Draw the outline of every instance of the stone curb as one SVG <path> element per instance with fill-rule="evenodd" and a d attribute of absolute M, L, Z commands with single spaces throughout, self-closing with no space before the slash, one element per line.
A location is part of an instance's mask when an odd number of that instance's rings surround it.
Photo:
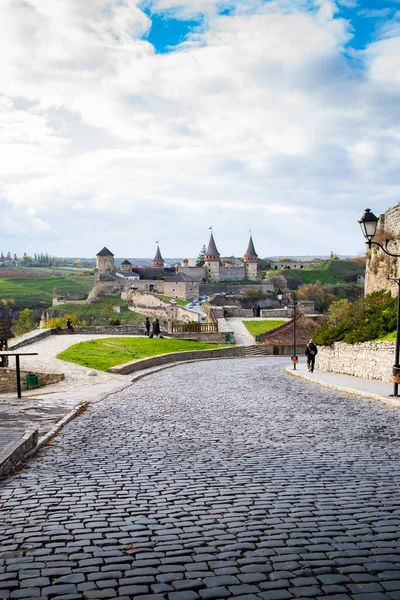
<path fill-rule="evenodd" d="M 30 456 L 36 453 L 41 447 L 47 443 L 54 437 L 58 434 L 63 427 L 77 416 L 81 412 L 87 409 L 89 402 L 84 402 L 77 405 L 70 411 L 59 421 L 56 424 L 53 428 L 39 439 L 35 448 L 33 448 L 29 455 Z"/>
<path fill-rule="evenodd" d="M 284 370 L 287 375 L 300 378 L 312 383 L 337 391 L 343 392 L 351 395 L 355 395 L 363 397 L 368 399 L 372 399 L 380 401 L 391 406 L 400 408 L 400 400 L 393 399 L 370 392 L 366 392 L 362 390 L 358 390 L 353 388 L 349 388 L 318 380 L 310 377 L 307 375 L 293 370 L 286 366 Z"/>
<path fill-rule="evenodd" d="M 214 349 L 196 350 L 162 354 L 157 355 L 133 361 L 112 367 L 108 371 L 108 373 L 117 374 L 130 374 L 147 368 L 156 367 L 162 365 L 181 364 L 185 362 L 193 362 L 197 360 L 202 360 L 210 358 L 214 359 L 227 358 L 241 358 L 245 357 L 245 351 L 243 346 L 230 346 L 222 348 Z"/>
<path fill-rule="evenodd" d="M 24 462 L 37 445 L 38 441 L 38 429 L 26 431 L 19 440 L 18 440 L 4 452 L 0 456 L 0 477 L 3 477 L 9 474 L 22 463 Z"/>

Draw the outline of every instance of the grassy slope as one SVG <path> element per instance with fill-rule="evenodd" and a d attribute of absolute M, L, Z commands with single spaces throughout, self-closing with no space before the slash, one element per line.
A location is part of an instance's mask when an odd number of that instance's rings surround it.
<path fill-rule="evenodd" d="M 185 306 L 190 303 L 190 301 L 177 298 L 168 296 L 163 294 L 157 294 L 155 295 L 167 301 L 174 300 L 175 300 L 176 303 L 182 306 Z"/>
<path fill-rule="evenodd" d="M 287 321 L 279 320 L 263 320 L 261 321 L 243 321 L 243 323 L 251 334 L 254 336 L 259 335 L 266 332 L 276 328 L 284 324 Z"/>
<path fill-rule="evenodd" d="M 325 260 L 327 261 L 322 261 L 318 269 L 287 269 L 279 271 L 273 270 L 268 272 L 270 277 L 279 274 L 283 275 L 286 279 L 293 278 L 301 278 L 305 284 L 312 284 L 319 280 L 323 284 L 334 284 L 344 282 L 344 277 L 356 273 L 362 274 L 365 271 L 356 265 L 353 261 L 339 260 Z"/>
<path fill-rule="evenodd" d="M 114 313 L 113 306 L 127 306 L 128 303 L 118 296 L 114 297 L 101 298 L 88 305 L 74 304 L 64 304 L 48 308 L 49 318 L 56 317 L 61 317 L 68 314 L 76 314 L 79 321 L 85 321 L 87 325 L 96 325 L 96 323 L 103 325 L 108 324 L 111 319 L 119 319 L 122 324 L 134 324 L 138 322 L 143 323 L 146 315 L 141 314 L 128 310 L 118 313 Z"/>
<path fill-rule="evenodd" d="M 171 339 L 151 339 L 147 338 L 107 338 L 92 340 L 76 344 L 59 354 L 57 358 L 90 368 L 106 371 L 112 367 L 118 365 L 135 360 L 160 354 L 193 350 L 209 349 L 223 347 L 222 345 L 204 343 L 200 342 Z"/>
<path fill-rule="evenodd" d="M 93 286 L 93 276 L 70 276 L 68 277 L 52 277 L 4 279 L 0 279 L 0 299 L 15 299 L 15 308 L 22 308 L 43 305 L 49 306 L 52 304 L 53 290 L 58 294 L 62 295 L 68 293 L 81 293 L 86 296 Z"/>

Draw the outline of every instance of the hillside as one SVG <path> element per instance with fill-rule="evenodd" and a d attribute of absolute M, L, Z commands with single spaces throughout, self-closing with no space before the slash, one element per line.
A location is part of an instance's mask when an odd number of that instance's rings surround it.
<path fill-rule="evenodd" d="M 49 307 L 52 303 L 52 299 L 54 295 L 62 295 L 71 293 L 78 294 L 87 295 L 93 286 L 93 276 L 78 275 L 80 276 L 54 277 L 34 277 L 12 278 L 0 278 L 0 301 L 13 299 L 15 303 L 12 307 L 17 310 L 25 308 Z"/>
<path fill-rule="evenodd" d="M 294 279 L 299 280 L 297 287 L 302 284 L 312 284 L 319 280 L 322 285 L 327 284 L 334 285 L 340 283 L 348 283 L 356 280 L 358 275 L 365 276 L 365 264 L 360 264 L 360 261 L 350 260 L 327 260 L 321 262 L 318 268 L 312 269 L 295 269 L 269 270 L 268 275 L 270 278 L 277 275 L 282 275 L 288 280 Z"/>

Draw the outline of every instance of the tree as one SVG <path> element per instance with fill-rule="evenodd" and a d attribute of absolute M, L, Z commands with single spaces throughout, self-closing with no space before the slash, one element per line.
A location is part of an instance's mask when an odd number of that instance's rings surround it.
<path fill-rule="evenodd" d="M 196 265 L 197 267 L 201 267 L 204 266 L 204 259 L 206 251 L 206 247 L 204 244 L 199 254 L 196 261 Z"/>
<path fill-rule="evenodd" d="M 15 331 L 18 336 L 28 332 L 36 328 L 36 325 L 34 321 L 34 310 L 27 308 L 20 312 L 19 317 L 13 320 L 13 324 Z"/>
<path fill-rule="evenodd" d="M 78 268 L 82 267 L 82 261 L 80 259 L 76 259 L 74 263 L 76 267 L 80 267 Z"/>

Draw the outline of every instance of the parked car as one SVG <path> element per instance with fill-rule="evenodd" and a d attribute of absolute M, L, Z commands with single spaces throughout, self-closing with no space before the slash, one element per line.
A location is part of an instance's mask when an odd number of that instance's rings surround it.
<path fill-rule="evenodd" d="M 177 304 L 176 300 L 172 299 L 170 301 L 171 304 Z"/>

